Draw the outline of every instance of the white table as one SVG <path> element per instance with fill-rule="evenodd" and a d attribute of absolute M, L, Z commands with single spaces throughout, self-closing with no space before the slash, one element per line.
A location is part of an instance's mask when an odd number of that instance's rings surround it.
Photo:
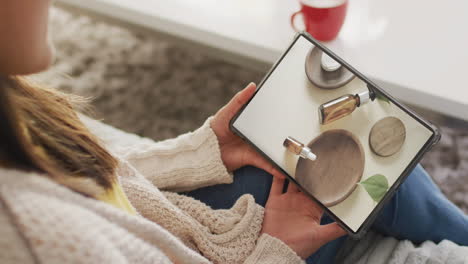
<path fill-rule="evenodd" d="M 350 0 L 347 17 L 339 37 L 326 45 L 356 68 L 367 75 L 390 93 L 408 103 L 468 121 L 468 86 L 466 80 L 468 73 L 468 1 L 464 0 L 430 1 L 424 0 Z M 182 43 L 203 48 L 215 55 L 246 66 L 266 69 L 274 63 L 290 42 L 294 34 L 289 24 L 289 16 L 300 7 L 296 0 L 110 0 L 58 0 L 59 5 L 93 14 L 139 28 L 147 29 L 178 40 Z"/>

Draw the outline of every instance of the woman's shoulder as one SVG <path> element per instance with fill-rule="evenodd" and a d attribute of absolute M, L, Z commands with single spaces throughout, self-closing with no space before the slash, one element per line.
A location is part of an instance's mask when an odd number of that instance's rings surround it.
<path fill-rule="evenodd" d="M 2 198 L 0 196 L 0 263 L 35 263 L 34 258 L 30 251 L 24 238 L 22 237 L 17 225 L 14 222 L 14 215 L 8 210 L 7 206 Z"/>
<path fill-rule="evenodd" d="M 0 223 L 0 242 L 0 263 L 28 263 L 28 261 L 9 261 L 23 256 L 16 256 L 20 253 L 26 251 L 30 260 L 38 259 L 45 262 L 62 263 L 76 262 L 111 263 L 122 263 L 134 258 L 143 258 L 130 252 L 122 252 L 122 248 L 126 243 L 138 245 L 138 248 L 146 252 L 145 258 L 160 259 L 166 259 L 163 253 L 156 248 L 147 244 L 133 235 L 127 229 L 118 226 L 129 221 L 131 216 L 119 209 L 97 200 L 88 198 L 54 182 L 43 175 L 13 170 L 0 169 Z M 134 222 L 137 226 L 139 222 L 137 218 Z M 4 252 L 7 248 L 12 252 Z M 4 243 L 9 247 L 3 247 Z"/>
<path fill-rule="evenodd" d="M 8 218 L 8 222 L 4 225 L 0 225 L 1 232 L 11 228 L 16 229 L 16 233 L 26 241 L 29 246 L 45 246 L 46 241 L 57 241 L 69 238 L 68 234 L 72 233 L 72 230 L 80 229 L 80 221 L 83 225 L 93 219 L 93 214 L 82 205 L 79 200 L 87 198 L 76 193 L 54 182 L 45 176 L 35 173 L 11 169 L 0 169 L 0 199 L 2 207 L 1 213 L 4 220 Z"/>
<path fill-rule="evenodd" d="M 50 233 L 50 229 L 55 225 L 52 220 L 59 212 L 52 209 L 45 209 L 50 206 L 49 202 L 54 199 L 46 193 L 41 194 L 41 190 L 48 185 L 50 180 L 45 177 L 35 173 L 12 169 L 0 168 L 0 263 L 32 263 L 37 262 L 37 256 L 35 252 L 36 247 L 43 245 Z M 48 221 L 49 228 L 45 228 L 44 221 Z"/>

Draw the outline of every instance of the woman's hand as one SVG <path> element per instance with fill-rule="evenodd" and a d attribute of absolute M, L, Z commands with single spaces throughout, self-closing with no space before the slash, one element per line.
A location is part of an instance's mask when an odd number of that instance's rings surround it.
<path fill-rule="evenodd" d="M 256 88 L 255 84 L 251 83 L 245 88 L 234 96 L 229 103 L 219 110 L 211 122 L 211 126 L 218 139 L 221 152 L 221 157 L 229 172 L 246 165 L 252 165 L 262 169 L 268 172 L 274 176 L 269 198 L 266 205 L 262 231 L 281 240 L 289 246 L 300 256 L 305 259 L 323 245 L 345 234 L 345 231 L 335 223 L 326 225 L 320 225 L 320 220 L 323 213 L 322 209 L 305 195 L 291 182 L 286 193 L 282 194 L 285 176 L 281 173 L 268 161 L 259 154 L 239 137 L 231 132 L 229 128 L 229 123 L 232 118 L 251 97 L 254 93 Z"/>
<path fill-rule="evenodd" d="M 251 165 L 262 169 L 275 176 L 284 177 L 271 163 L 264 158 L 252 147 L 246 143 L 238 136 L 231 132 L 229 128 L 229 122 L 233 117 L 252 96 L 256 90 L 256 86 L 254 83 L 250 83 L 246 88 L 239 92 L 232 98 L 230 102 L 218 111 L 211 122 L 211 127 L 216 135 L 218 140 L 221 153 L 221 157 L 227 170 L 231 172 L 246 165 Z"/>
<path fill-rule="evenodd" d="M 301 192 L 293 182 L 289 183 L 287 192 L 283 194 L 282 192 L 285 178 L 273 177 L 273 182 L 271 188 L 269 197 L 265 207 L 265 211 L 262 229 L 262 233 L 266 233 L 281 240 L 296 252 L 301 258 L 305 259 L 316 251 L 326 243 L 346 234 L 340 226 L 335 223 L 324 225 L 320 225 L 320 220 L 323 213 L 323 209 Z"/>

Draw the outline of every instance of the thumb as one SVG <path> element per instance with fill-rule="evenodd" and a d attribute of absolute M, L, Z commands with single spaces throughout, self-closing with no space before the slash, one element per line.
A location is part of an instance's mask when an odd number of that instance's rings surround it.
<path fill-rule="evenodd" d="M 247 85 L 244 89 L 238 92 L 231 100 L 228 104 L 227 106 L 229 114 L 232 115 L 236 114 L 248 100 L 252 97 L 255 92 L 256 88 L 256 86 L 252 81 L 251 83 Z"/>
<path fill-rule="evenodd" d="M 332 224 L 321 225 L 318 230 L 318 237 L 322 244 L 325 244 L 340 237 L 344 235 L 346 235 L 346 231 L 342 228 L 336 223 L 330 223 Z"/>

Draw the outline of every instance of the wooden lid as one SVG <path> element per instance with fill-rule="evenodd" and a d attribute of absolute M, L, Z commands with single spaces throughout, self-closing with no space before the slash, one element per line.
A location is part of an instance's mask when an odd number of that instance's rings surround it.
<path fill-rule="evenodd" d="M 358 139 L 351 132 L 341 129 L 327 130 L 309 143 L 308 146 L 317 156 L 317 160 L 313 161 L 299 158 L 296 168 L 296 173 L 295 178 L 302 187 L 327 207 L 335 205 L 343 201 L 353 192 L 361 178 L 364 170 L 365 159 L 363 149 Z"/>
<path fill-rule="evenodd" d="M 308 53 L 306 57 L 305 64 L 305 71 L 307 76 L 311 83 L 320 88 L 327 89 L 333 89 L 338 88 L 343 86 L 352 80 L 356 76 L 348 70 L 343 66 L 339 67 L 339 69 L 335 71 L 329 72 L 322 69 L 321 64 L 321 58 L 323 53 L 320 49 L 313 47 Z"/>
<path fill-rule="evenodd" d="M 405 140 L 406 136 L 406 132 L 405 127 L 402 121 L 395 117 L 386 117 L 375 123 L 371 130 L 369 137 L 369 143 L 372 150 L 375 154 L 385 157 L 390 156 L 394 154 L 399 151 L 403 144 Z"/>

